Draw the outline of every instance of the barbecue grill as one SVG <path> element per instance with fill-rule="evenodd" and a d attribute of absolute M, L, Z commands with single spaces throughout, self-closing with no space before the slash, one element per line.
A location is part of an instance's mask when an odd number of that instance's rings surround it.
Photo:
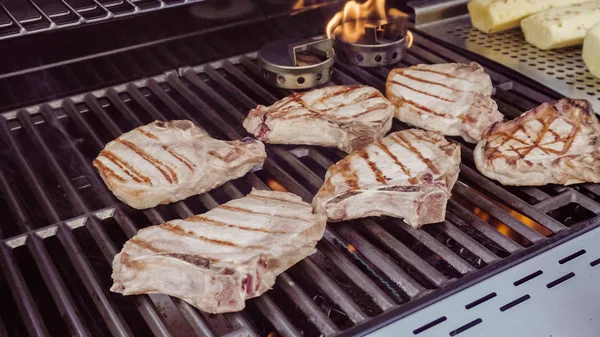
<path fill-rule="evenodd" d="M 123 296 L 110 292 L 112 258 L 140 228 L 204 212 L 231 199 L 244 196 L 253 188 L 292 191 L 308 202 L 321 185 L 327 168 L 345 155 L 337 150 L 315 147 L 267 145 L 268 157 L 263 167 L 207 193 L 172 204 L 141 211 L 122 205 L 105 186 L 90 163 L 107 142 L 123 133 L 154 120 L 190 119 L 217 139 L 238 139 L 247 135 L 241 124 L 248 110 L 259 104 L 268 105 L 292 92 L 269 84 L 257 59 L 257 51 L 267 43 L 286 38 L 323 38 L 325 23 L 343 6 L 344 1 L 238 1 L 227 1 L 3 0 L 0 4 L 1 59 L 0 69 L 0 160 L 0 294 L 0 336 L 347 336 L 371 333 L 378 336 L 597 335 L 599 302 L 600 226 L 600 186 L 591 183 L 574 186 L 505 187 L 478 174 L 472 159 L 472 145 L 452 137 L 462 148 L 461 172 L 444 222 L 414 229 L 400 220 L 382 217 L 330 224 L 315 253 L 279 276 L 273 289 L 258 298 L 250 300 L 242 313 L 208 315 L 178 299 L 162 295 Z M 461 0 L 427 7 L 421 3 L 409 26 L 415 41 L 395 66 L 447 62 L 480 62 L 493 80 L 495 101 L 509 120 L 544 102 L 562 97 L 559 93 L 521 74 L 425 31 L 433 23 L 460 12 Z M 328 84 L 367 84 L 385 92 L 385 79 L 392 66 L 364 68 L 335 61 Z M 395 120 L 393 130 L 408 128 Z M 387 2 L 409 12 L 401 3 Z M 427 27 L 419 28 L 424 16 Z"/>

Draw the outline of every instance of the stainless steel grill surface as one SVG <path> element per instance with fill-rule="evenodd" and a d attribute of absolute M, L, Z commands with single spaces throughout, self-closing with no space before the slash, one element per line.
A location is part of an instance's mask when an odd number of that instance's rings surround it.
<path fill-rule="evenodd" d="M 241 123 L 249 110 L 259 104 L 269 105 L 291 92 L 268 86 L 262 79 L 253 53 L 19 110 L 6 112 L 0 118 L 0 234 L 2 238 L 0 286 L 0 335 L 23 336 L 193 336 L 285 336 L 356 335 L 392 319 L 396 319 L 530 255 L 559 240 L 563 240 L 600 224 L 599 186 L 590 184 L 572 187 L 506 188 L 478 174 L 472 160 L 472 146 L 453 138 L 462 148 L 461 174 L 450 201 L 446 221 L 416 230 L 398 219 L 374 218 L 329 225 L 317 253 L 280 275 L 273 290 L 250 302 L 244 312 L 221 315 L 206 315 L 182 301 L 162 295 L 123 296 L 109 292 L 112 259 L 126 240 L 141 228 L 200 213 L 248 193 L 252 187 L 260 189 L 288 189 L 309 202 L 322 183 L 326 168 L 344 156 L 343 152 L 315 147 L 267 146 L 268 156 L 263 168 L 205 194 L 143 211 L 133 210 L 118 202 L 102 182 L 90 163 L 106 143 L 126 131 L 154 120 L 191 119 L 217 139 L 237 139 L 246 135 Z M 545 101 L 556 99 L 503 75 L 504 71 L 484 64 L 494 83 L 499 108 L 509 119 Z M 468 62 L 466 58 L 433 43 L 416 32 L 414 46 L 408 50 L 399 66 L 455 61 Z M 336 63 L 330 84 L 364 83 L 383 91 L 388 68 L 363 69 Z M 399 333 L 406 336 L 418 333 L 420 325 Z M 407 127 L 395 121 L 394 131 Z"/>

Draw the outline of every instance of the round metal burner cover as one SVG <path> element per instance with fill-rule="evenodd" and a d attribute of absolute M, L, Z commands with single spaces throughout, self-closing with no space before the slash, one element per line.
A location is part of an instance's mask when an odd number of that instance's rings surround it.
<path fill-rule="evenodd" d="M 258 54 L 258 61 L 261 68 L 263 78 L 271 85 L 287 89 L 309 89 L 326 83 L 330 77 L 331 68 L 334 62 L 333 53 L 333 45 L 332 40 L 328 39 L 321 40 L 291 39 L 285 39 L 272 42 L 262 47 Z"/>

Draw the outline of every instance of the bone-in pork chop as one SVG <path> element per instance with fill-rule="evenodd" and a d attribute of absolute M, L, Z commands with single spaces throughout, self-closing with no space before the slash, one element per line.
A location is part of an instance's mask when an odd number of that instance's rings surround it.
<path fill-rule="evenodd" d="M 347 152 L 352 152 L 382 137 L 390 130 L 394 112 L 394 108 L 388 100 L 378 91 L 371 87 L 359 85 L 349 85 L 345 86 L 332 86 L 301 93 L 295 93 L 283 99 L 268 107 L 260 105 L 255 109 L 251 110 L 243 124 L 247 131 L 262 141 L 275 144 L 318 145 L 326 147 L 335 147 Z"/>
<path fill-rule="evenodd" d="M 237 141 L 224 141 L 213 139 L 205 132 L 188 120 L 177 120 L 168 122 L 156 121 L 128 132 L 107 144 L 93 163 L 110 190 L 121 200 L 132 207 L 140 209 L 147 208 L 184 199 L 190 196 L 208 191 L 228 181 L 245 175 L 249 170 L 263 162 L 266 157 L 264 146 L 261 142 L 255 140 Z"/>
<path fill-rule="evenodd" d="M 444 221 L 447 200 L 450 198 L 450 192 L 458 177 L 460 160 L 460 146 L 446 141 L 441 133 L 414 129 L 393 133 L 353 153 L 330 167 L 326 174 L 324 184 L 313 200 L 314 211 L 327 215 L 330 221 L 339 221 L 374 216 L 385 215 L 402 218 L 415 228 L 424 224 Z"/>
<path fill-rule="evenodd" d="M 208 313 L 221 313 L 243 310 L 246 299 L 259 296 L 272 287 L 278 275 L 296 263 L 315 252 L 315 245 L 323 236 L 326 223 L 326 216 L 313 214 L 311 205 L 302 201 L 300 197 L 286 192 L 263 191 L 253 190 L 248 196 L 223 204 L 201 215 L 197 215 L 185 220 L 173 220 L 161 225 L 149 227 L 141 230 L 125 244 L 121 252 L 115 256 L 113 263 L 113 286 L 110 290 L 126 295 L 156 293 L 162 293 L 177 297 Z"/>
<path fill-rule="evenodd" d="M 432 131 L 438 131 L 449 136 L 460 136 L 470 143 L 477 143 L 481 138 L 482 132 L 494 123 L 503 120 L 503 115 L 498 111 L 496 102 L 491 98 L 493 88 L 491 80 L 480 65 L 474 62 L 468 65 L 455 63 L 426 65 L 422 64 L 406 68 L 394 69 L 389 73 L 386 86 L 387 97 L 396 107 L 396 118 L 408 124 Z"/>
<path fill-rule="evenodd" d="M 536 186 L 548 184 L 558 184 L 567 185 L 586 182 L 600 182 L 600 125 L 594 112 L 586 100 L 561 99 L 554 104 L 545 103 L 513 120 L 505 123 L 497 123 L 484 135 L 483 140 L 479 142 L 474 152 L 474 159 L 478 169 L 484 175 L 505 185 Z"/>

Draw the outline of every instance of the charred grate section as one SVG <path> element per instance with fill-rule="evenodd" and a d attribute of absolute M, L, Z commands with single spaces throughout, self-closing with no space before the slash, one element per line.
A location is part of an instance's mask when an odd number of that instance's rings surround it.
<path fill-rule="evenodd" d="M 253 188 L 292 191 L 308 202 L 323 182 L 323 174 L 330 165 L 344 156 L 340 151 L 315 147 L 267 146 L 269 156 L 262 168 L 210 192 L 175 203 L 141 211 L 128 208 L 114 198 L 90 164 L 107 142 L 133 128 L 156 120 L 191 119 L 216 139 L 238 139 L 247 135 L 241 124 L 248 110 L 259 104 L 270 104 L 291 92 L 269 86 L 262 80 L 256 60 L 249 56 L 240 56 L 188 69 L 180 74 L 167 74 L 34 107 L 4 113 L 0 119 L 0 259 L 2 266 L 0 289 L 7 305 L 0 309 L 0 333 L 21 335 L 137 336 L 309 336 L 351 334 L 364 329 L 372 320 L 391 314 L 397 317 L 466 283 L 462 280 L 482 276 L 520 256 L 528 256 L 549 244 L 551 235 L 567 236 L 599 223 L 600 206 L 596 201 L 599 190 L 595 184 L 582 187 L 505 188 L 479 175 L 471 159 L 473 146 L 458 139 L 463 155 L 462 173 L 449 205 L 446 221 L 416 230 L 396 218 L 375 218 L 330 225 L 316 253 L 279 276 L 274 289 L 259 298 L 248 301 L 248 309 L 239 313 L 212 316 L 201 312 L 181 300 L 163 295 L 123 296 L 109 292 L 112 259 L 125 242 L 141 228 L 207 211 L 230 199 L 242 197 Z M 550 98 L 532 88 L 516 82 L 489 68 L 496 89 L 495 98 L 509 118 Z M 415 43 L 399 66 L 418 64 L 468 60 L 415 34 Z M 365 83 L 384 91 L 387 68 L 363 69 L 340 64 L 334 67 L 331 84 Z M 590 212 L 568 224 L 562 209 L 571 212 L 575 203 Z M 478 320 L 457 329 L 456 334 L 478 324 Z M 394 130 L 408 127 L 395 121 Z"/>

